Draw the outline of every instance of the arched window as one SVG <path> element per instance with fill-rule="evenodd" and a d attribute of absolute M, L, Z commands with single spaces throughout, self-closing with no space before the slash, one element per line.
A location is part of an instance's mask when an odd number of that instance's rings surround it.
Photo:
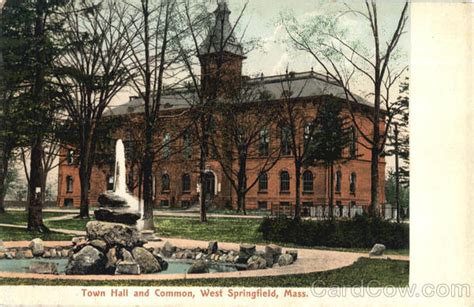
<path fill-rule="evenodd" d="M 337 171 L 336 173 L 335 184 L 335 189 L 336 193 L 340 193 L 341 191 L 341 183 L 342 175 L 341 171 Z"/>
<path fill-rule="evenodd" d="M 162 177 L 162 192 L 165 192 L 170 190 L 170 178 L 168 174 L 163 174 Z"/>
<path fill-rule="evenodd" d="M 182 179 L 182 191 L 185 192 L 189 192 L 191 188 L 191 179 L 189 174 L 183 174 Z"/>
<path fill-rule="evenodd" d="M 269 154 L 269 138 L 268 129 L 266 128 L 264 128 L 260 130 L 260 135 L 259 152 L 260 156 L 268 156 Z"/>
<path fill-rule="evenodd" d="M 192 143 L 191 134 L 188 128 L 183 134 L 183 155 L 185 159 L 190 159 L 192 156 Z"/>
<path fill-rule="evenodd" d="M 291 140 L 291 129 L 288 127 L 282 127 L 280 133 L 281 133 L 280 137 L 281 145 L 281 154 L 284 155 L 290 155 L 291 153 L 290 138 Z"/>
<path fill-rule="evenodd" d="M 280 192 L 289 192 L 290 188 L 290 177 L 288 172 L 286 171 L 282 171 L 280 174 Z"/>
<path fill-rule="evenodd" d="M 168 160 L 171 154 L 170 144 L 171 138 L 169 133 L 166 133 L 163 138 L 163 158 Z"/>
<path fill-rule="evenodd" d="M 106 181 L 107 186 L 107 190 L 111 191 L 112 190 L 114 189 L 114 177 L 113 175 L 109 175 L 108 177 L 107 175 L 107 183 Z"/>
<path fill-rule="evenodd" d="M 355 158 L 356 157 L 357 149 L 356 143 L 357 143 L 356 129 L 353 125 L 350 129 L 350 154 L 351 158 Z"/>
<path fill-rule="evenodd" d="M 303 192 L 313 192 L 313 175 L 311 171 L 308 170 L 303 173 Z"/>
<path fill-rule="evenodd" d="M 350 176 L 350 193 L 355 194 L 356 190 L 356 173 L 354 172 L 352 172 Z"/>
<path fill-rule="evenodd" d="M 66 192 L 69 193 L 73 193 L 73 177 L 71 176 L 67 176 L 66 179 Z"/>
<path fill-rule="evenodd" d="M 70 151 L 69 149 L 67 153 L 66 160 L 68 165 L 72 165 L 74 161 L 74 152 L 71 148 Z"/>
<path fill-rule="evenodd" d="M 267 191 L 268 187 L 268 174 L 265 172 L 260 174 L 258 183 L 259 191 Z"/>

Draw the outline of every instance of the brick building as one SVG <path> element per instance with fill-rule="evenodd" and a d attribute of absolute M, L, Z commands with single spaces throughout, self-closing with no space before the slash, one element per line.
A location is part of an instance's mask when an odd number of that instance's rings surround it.
<path fill-rule="evenodd" d="M 254 78 L 242 76 L 242 66 L 245 59 L 242 48 L 235 40 L 229 20 L 229 11 L 224 1 L 215 11 L 216 19 L 221 21 L 202 44 L 200 54 L 203 67 L 201 71 L 202 86 L 207 87 L 215 72 L 215 55 L 218 49 L 213 43 L 226 37 L 228 42 L 220 52 L 224 53 L 224 61 L 221 69 L 222 77 L 222 84 L 257 83 L 269 94 L 272 105 L 278 105 L 284 96 L 301 109 L 307 119 L 316 116 L 316 105 L 326 97 L 345 99 L 344 91 L 328 77 L 312 71 Z M 163 96 L 161 103 L 161 113 L 162 133 L 156 137 L 157 144 L 162 144 L 159 158 L 154 167 L 155 181 L 155 207 L 188 207 L 198 203 L 199 197 L 199 173 L 198 162 L 199 146 L 194 143 L 190 126 L 189 102 L 180 91 Z M 368 208 L 370 201 L 370 163 L 371 153 L 366 142 L 353 127 L 353 140 L 346 152 L 354 157 L 350 161 L 335 164 L 335 192 L 334 199 L 336 216 L 349 216 Z M 247 209 L 259 209 L 292 212 L 295 202 L 295 173 L 293 157 L 288 151 L 282 148 L 281 155 L 273 167 L 258 179 L 257 183 L 248 193 L 246 199 Z M 322 166 L 303 168 L 301 184 L 301 200 L 303 214 L 320 216 L 328 213 L 329 191 L 329 179 L 328 170 Z M 134 127 L 140 128 L 140 117 L 143 112 L 143 103 L 141 99 L 131 97 L 129 101 L 107 112 L 106 117 L 118 119 L 123 125 L 112 137 L 124 139 L 128 158 L 141 149 L 134 141 L 137 137 L 137 131 Z M 207 201 L 214 206 L 222 208 L 236 207 L 236 194 L 218 162 L 211 157 L 206 166 L 208 176 L 205 188 L 210 195 Z M 63 153 L 69 157 L 59 166 L 58 185 L 58 206 L 79 206 L 80 198 L 80 190 L 78 169 L 74 162 L 74 151 Z M 113 187 L 113 163 L 103 163 L 93 168 L 90 186 L 90 204 L 96 205 L 99 194 Z M 261 141 L 267 148 L 285 147 L 280 125 L 276 122 L 268 126 Z M 358 124 L 369 136 L 371 129 L 371 124 L 366 115 L 372 108 L 370 102 L 353 106 Z M 259 173 L 254 171 L 265 158 L 255 155 L 248 158 L 248 182 L 255 180 Z M 128 161 L 129 188 L 135 195 L 139 195 L 136 172 L 132 161 Z M 384 191 L 385 161 L 380 157 L 379 171 L 380 203 L 384 203 L 385 199 Z M 304 124 L 298 131 L 298 141 L 302 141 L 304 137 Z M 291 84 L 291 93 L 281 94 L 286 90 L 283 84 Z"/>

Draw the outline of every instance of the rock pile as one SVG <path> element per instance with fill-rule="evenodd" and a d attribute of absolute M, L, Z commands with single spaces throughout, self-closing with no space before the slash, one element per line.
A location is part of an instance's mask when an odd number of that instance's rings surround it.
<path fill-rule="evenodd" d="M 70 253 L 69 248 L 59 246 L 53 247 L 45 247 L 43 242 L 40 238 L 36 238 L 31 241 L 28 247 L 24 247 L 6 248 L 0 239 L 0 259 L 17 259 L 50 258 L 66 258 Z"/>
<path fill-rule="evenodd" d="M 147 242 L 141 238 L 140 234 L 135 226 L 117 223 L 98 221 L 92 221 L 86 224 L 87 238 L 74 238 L 72 242 L 74 246 L 66 270 L 66 274 L 86 275 L 91 274 L 142 274 L 159 272 L 167 268 L 167 264 L 160 253 L 155 253 L 153 249 L 147 249 L 142 246 Z"/>

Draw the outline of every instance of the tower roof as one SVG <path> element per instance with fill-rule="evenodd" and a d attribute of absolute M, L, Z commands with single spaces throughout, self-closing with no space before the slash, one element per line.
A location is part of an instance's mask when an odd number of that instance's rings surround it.
<path fill-rule="evenodd" d="M 235 36 L 235 28 L 230 24 L 229 16 L 231 13 L 225 0 L 220 0 L 214 13 L 215 18 L 213 23 L 210 28 L 208 35 L 201 45 L 199 50 L 201 55 L 204 55 L 225 52 L 244 57 L 242 45 L 237 40 Z"/>

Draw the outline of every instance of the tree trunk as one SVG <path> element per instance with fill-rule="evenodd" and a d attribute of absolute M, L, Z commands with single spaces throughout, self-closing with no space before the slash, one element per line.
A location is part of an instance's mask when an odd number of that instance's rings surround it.
<path fill-rule="evenodd" d="M 300 188 L 301 182 L 301 164 L 298 160 L 295 163 L 295 177 L 296 175 L 295 181 L 296 187 L 295 185 L 296 196 L 295 201 L 296 199 L 295 208 L 295 213 L 294 218 L 298 220 L 301 216 L 301 206 L 300 201 L 301 195 L 301 186 Z"/>
<path fill-rule="evenodd" d="M 334 209 L 334 163 L 332 160 L 329 164 L 330 171 L 329 174 L 330 172 L 329 193 L 329 215 L 330 219 L 333 219 L 334 215 L 333 213 Z"/>
<path fill-rule="evenodd" d="M 154 230 L 153 217 L 153 151 L 153 145 L 152 130 L 147 120 L 145 154 L 143 166 L 143 194 L 144 206 L 143 215 L 144 223 L 143 230 Z"/>
<path fill-rule="evenodd" d="M 207 181 L 205 168 L 207 157 L 207 141 L 205 137 L 205 132 L 203 132 L 203 138 L 201 142 L 201 149 L 199 165 L 200 175 L 199 179 L 200 181 L 200 222 L 207 222 L 206 207 L 206 195 L 207 197 L 206 182 Z M 204 125 L 202 128 L 207 129 Z"/>
<path fill-rule="evenodd" d="M 80 209 L 79 218 L 86 219 L 90 218 L 89 217 L 89 191 L 90 173 L 88 173 L 88 167 L 85 163 L 81 163 L 79 168 L 80 186 Z"/>
<path fill-rule="evenodd" d="M 395 194 L 397 215 L 397 223 L 400 223 L 400 203 L 399 198 L 400 190 L 399 169 L 399 156 L 398 149 L 399 151 L 398 144 L 398 127 L 396 123 L 395 125 L 395 168 L 396 174 L 395 172 L 396 180 L 396 190 Z"/>
<path fill-rule="evenodd" d="M 242 152 L 244 153 L 240 153 L 239 158 L 238 184 L 237 189 L 237 194 L 238 200 L 237 198 L 238 211 L 242 210 L 244 214 L 245 215 L 246 215 L 245 200 L 247 189 L 246 163 L 247 152 Z"/>
<path fill-rule="evenodd" d="M 5 196 L 6 192 L 6 179 L 8 171 L 9 159 L 9 155 L 4 150 L 2 157 L 2 164 L 0 168 L 0 214 L 5 212 L 4 203 Z"/>
<path fill-rule="evenodd" d="M 372 148 L 371 171 L 371 201 L 369 209 L 369 215 L 373 217 L 374 217 L 379 215 L 378 208 L 378 185 L 379 177 L 378 166 L 379 168 L 378 161 L 378 151 L 376 148 Z"/>
<path fill-rule="evenodd" d="M 50 230 L 43 224 L 42 211 L 42 195 L 45 191 L 42 191 L 42 178 L 43 174 L 42 165 L 42 140 L 40 136 L 36 136 L 32 142 L 30 166 L 30 171 L 29 194 L 28 217 L 28 222 L 27 229 L 30 231 L 35 231 L 44 232 Z M 38 187 L 39 191 L 36 191 Z"/>

